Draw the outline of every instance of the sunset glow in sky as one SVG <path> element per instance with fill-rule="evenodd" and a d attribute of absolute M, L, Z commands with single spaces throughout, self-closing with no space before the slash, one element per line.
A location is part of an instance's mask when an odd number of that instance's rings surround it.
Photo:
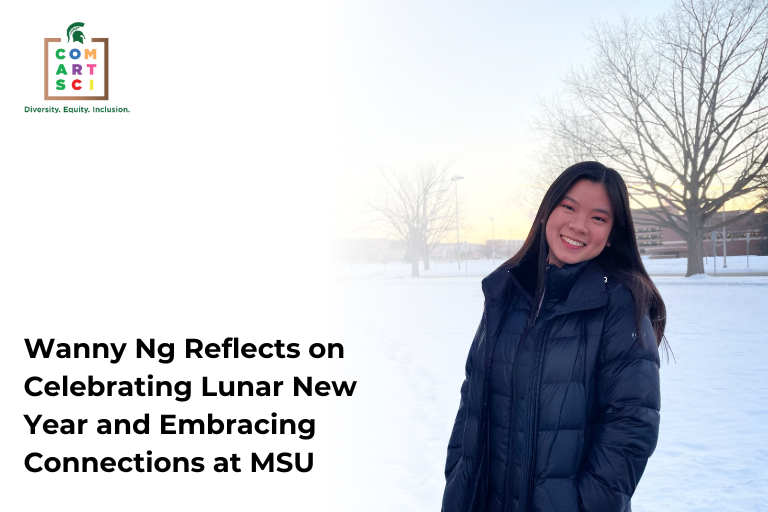
<path fill-rule="evenodd" d="M 509 200 L 513 189 L 527 186 L 520 172 L 530 166 L 536 141 L 525 124 L 538 112 L 537 98 L 553 96 L 570 65 L 589 64 L 592 44 L 584 37 L 593 19 L 619 22 L 622 15 L 651 18 L 666 11 L 672 2 L 654 1 L 643 5 L 623 0 L 619 1 L 565 2 L 538 4 L 527 2 L 390 2 L 342 3 L 332 18 L 333 28 L 331 49 L 334 110 L 340 140 L 335 167 L 342 176 L 333 186 L 338 218 L 345 218 L 347 200 L 376 178 L 378 166 L 408 169 L 419 161 L 452 159 L 454 172 L 465 177 L 458 186 L 466 201 L 473 229 L 467 235 L 468 241 L 479 242 L 491 237 L 490 215 L 495 217 L 495 238 L 524 238 L 531 225 L 527 214 Z M 341 229 L 341 235 L 358 236 L 359 232 Z"/>

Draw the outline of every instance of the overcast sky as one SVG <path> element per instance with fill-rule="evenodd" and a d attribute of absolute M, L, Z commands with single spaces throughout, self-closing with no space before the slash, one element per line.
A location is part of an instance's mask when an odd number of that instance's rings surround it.
<path fill-rule="evenodd" d="M 523 238 L 531 226 L 527 215 L 508 200 L 511 190 L 523 184 L 520 172 L 530 165 L 533 141 L 525 125 L 537 111 L 537 98 L 553 96 L 569 66 L 590 63 L 592 48 L 585 36 L 593 19 L 619 23 L 622 15 L 651 19 L 667 10 L 672 2 L 656 0 L 641 4 L 627 0 L 577 2 L 422 2 L 388 0 L 376 2 L 343 2 L 332 18 L 330 56 L 333 91 L 333 121 L 341 137 L 332 165 L 341 177 L 334 182 L 339 217 L 346 215 L 345 198 L 357 196 L 376 175 L 379 166 L 407 169 L 420 161 L 453 159 L 455 173 L 465 176 L 459 187 L 467 202 L 473 229 L 465 238 L 478 243 L 491 236 L 490 215 L 495 217 L 495 238 Z"/>

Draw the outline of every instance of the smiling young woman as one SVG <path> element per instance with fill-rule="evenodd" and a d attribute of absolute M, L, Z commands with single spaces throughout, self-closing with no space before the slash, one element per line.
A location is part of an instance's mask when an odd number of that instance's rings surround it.
<path fill-rule="evenodd" d="M 460 405 L 449 444 L 445 473 L 447 481 L 443 501 L 444 512 L 599 512 L 625 512 L 657 440 L 660 408 L 658 344 L 664 339 L 665 311 L 663 300 L 643 267 L 636 241 L 626 186 L 617 172 L 596 162 L 583 162 L 567 168 L 548 189 L 526 241 L 518 253 L 483 280 L 484 313 L 467 360 Z"/>
<path fill-rule="evenodd" d="M 546 236 L 549 247 L 549 262 L 559 267 L 592 259 L 601 253 L 605 246 L 610 244 L 607 241 L 613 225 L 613 217 L 609 198 L 604 186 L 583 178 L 571 188 L 558 206 L 552 211 L 546 225 Z"/>

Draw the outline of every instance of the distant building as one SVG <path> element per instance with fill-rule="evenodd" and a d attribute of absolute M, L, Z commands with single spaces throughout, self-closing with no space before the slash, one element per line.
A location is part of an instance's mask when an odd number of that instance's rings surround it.
<path fill-rule="evenodd" d="M 456 257 L 456 242 L 448 243 L 439 243 L 434 246 L 431 253 L 431 257 L 440 260 L 440 259 L 452 261 L 455 261 Z M 485 257 L 483 253 L 485 245 L 481 244 L 474 244 L 466 242 L 462 242 L 459 246 L 460 246 L 461 255 L 462 259 L 481 259 Z"/>
<path fill-rule="evenodd" d="M 524 243 L 524 240 L 498 239 L 494 240 L 487 240 L 485 245 L 487 254 L 492 256 L 492 251 L 495 250 L 496 258 L 509 258 L 519 251 Z"/>
<path fill-rule="evenodd" d="M 386 238 L 354 238 L 350 239 L 341 239 L 331 241 L 331 252 L 334 259 L 354 263 L 358 262 L 375 263 L 386 263 L 405 260 L 407 252 L 407 248 L 404 242 L 396 240 L 390 240 Z"/>
<path fill-rule="evenodd" d="M 652 216 L 640 210 L 632 210 L 632 215 L 640 253 L 649 255 L 651 259 L 662 258 L 680 258 L 688 256 L 687 242 L 676 232 L 668 227 L 660 228 L 651 224 Z M 757 217 L 753 212 L 742 219 L 726 226 L 727 244 L 727 255 L 747 255 L 747 232 L 750 236 L 750 254 L 755 255 L 757 242 L 764 239 L 767 233 L 760 233 L 757 222 Z M 704 231 L 703 249 L 705 255 L 709 256 L 713 254 L 711 235 L 710 231 L 706 225 Z M 716 234 L 716 249 L 718 257 L 723 255 L 723 231 L 721 227 Z M 725 211 L 725 220 L 744 214 L 743 210 Z M 716 213 L 710 220 L 709 225 L 713 225 L 723 221 L 723 213 Z M 661 208 L 653 208 L 658 212 L 662 212 Z"/>

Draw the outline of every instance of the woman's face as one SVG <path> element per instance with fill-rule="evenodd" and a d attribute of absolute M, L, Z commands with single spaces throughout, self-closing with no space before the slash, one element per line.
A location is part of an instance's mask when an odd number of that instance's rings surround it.
<path fill-rule="evenodd" d="M 600 254 L 606 245 L 613 223 L 613 214 L 610 201 L 606 189 L 602 184 L 583 179 L 572 186 L 550 215 L 546 225 L 546 238 L 549 245 L 549 262 L 559 267 L 592 259 Z"/>

